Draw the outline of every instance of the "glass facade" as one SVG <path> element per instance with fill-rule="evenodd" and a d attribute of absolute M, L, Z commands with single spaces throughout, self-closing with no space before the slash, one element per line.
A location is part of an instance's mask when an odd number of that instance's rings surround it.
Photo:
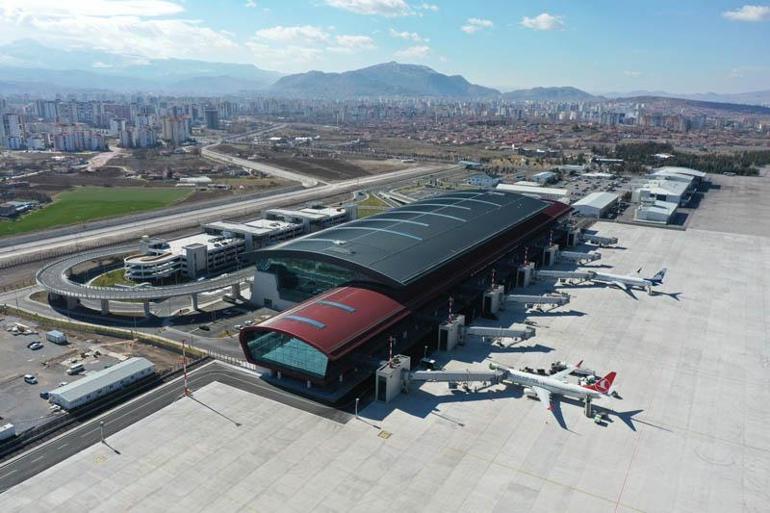
<path fill-rule="evenodd" d="M 258 271 L 274 274 L 277 278 L 280 296 L 284 299 L 295 302 L 301 302 L 331 289 L 352 281 L 359 276 L 354 271 L 331 264 L 314 260 L 293 258 L 263 258 L 256 263 Z"/>
<path fill-rule="evenodd" d="M 246 341 L 250 355 L 258 362 L 277 365 L 304 373 L 313 375 L 321 378 L 325 377 L 328 362 L 328 358 L 321 352 L 299 339 L 277 332 L 258 332 L 249 334 L 250 340 Z"/>

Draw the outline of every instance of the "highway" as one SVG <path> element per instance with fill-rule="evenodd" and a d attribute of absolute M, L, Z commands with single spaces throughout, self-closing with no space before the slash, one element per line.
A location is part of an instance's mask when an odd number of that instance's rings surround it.
<path fill-rule="evenodd" d="M 201 148 L 201 154 L 202 156 L 221 163 L 236 165 L 269 175 L 301 183 L 303 187 L 308 188 L 314 187 L 321 183 L 327 183 L 310 176 L 297 173 L 266 164 L 232 156 L 211 150 L 210 147 L 215 145 L 211 145 Z"/>
<path fill-rule="evenodd" d="M 38 239 L 20 244 L 0 248 L 0 268 L 8 267 L 38 259 L 59 256 L 75 251 L 100 247 L 109 244 L 116 244 L 130 240 L 135 240 L 145 234 L 160 233 L 197 226 L 201 224 L 244 215 L 261 210 L 280 207 L 317 200 L 351 192 L 358 189 L 373 187 L 437 172 L 458 169 L 457 166 L 435 165 L 425 165 L 383 174 L 369 176 L 321 185 L 311 188 L 287 192 L 256 199 L 238 200 L 225 204 L 195 209 L 194 205 L 190 205 L 190 210 L 169 215 L 161 213 L 155 217 L 49 238 L 42 234 Z"/>
<path fill-rule="evenodd" d="M 84 423 L 51 440 L 29 450 L 0 465 L 0 493 L 76 454 L 86 448 L 101 441 L 99 423 L 104 421 L 104 433 L 106 444 L 117 453 L 123 448 L 109 446 L 109 436 L 127 427 L 178 400 L 183 398 L 183 378 L 180 377 Z M 347 422 L 351 415 L 281 390 L 261 380 L 257 374 L 215 361 L 196 368 L 189 373 L 189 386 L 193 391 L 215 381 L 279 402 L 337 422 Z M 200 403 L 201 408 L 209 408 L 205 403 Z M 218 414 L 212 410 L 212 415 Z M 197 400 L 193 398 L 183 400 Z"/>

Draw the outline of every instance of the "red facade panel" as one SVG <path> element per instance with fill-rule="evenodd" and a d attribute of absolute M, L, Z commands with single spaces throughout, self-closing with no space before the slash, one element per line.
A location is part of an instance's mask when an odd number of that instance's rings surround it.
<path fill-rule="evenodd" d="M 322 352 L 331 360 L 337 359 L 404 317 L 409 313 L 406 307 L 382 293 L 358 287 L 341 287 L 326 292 L 294 307 L 254 327 L 244 329 L 244 332 L 253 331 L 277 331 L 300 339 Z"/>

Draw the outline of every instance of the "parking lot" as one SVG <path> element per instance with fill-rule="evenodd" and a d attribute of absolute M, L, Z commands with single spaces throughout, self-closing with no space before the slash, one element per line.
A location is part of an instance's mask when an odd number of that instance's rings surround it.
<path fill-rule="evenodd" d="M 87 340 L 73 339 L 66 345 L 58 345 L 46 341 L 44 330 L 37 330 L 34 324 L 6 315 L 0 322 L 0 418 L 0 423 L 12 422 L 19 432 L 44 423 L 57 413 L 51 410 L 50 405 L 46 400 L 40 397 L 40 393 L 54 389 L 62 382 L 71 382 L 81 378 L 87 372 L 101 369 L 120 360 L 102 352 L 96 356 Z M 14 335 L 6 329 L 18 323 L 31 327 L 38 333 Z M 86 371 L 75 375 L 68 375 L 66 371 L 73 363 L 82 363 Z M 28 349 L 27 345 L 35 341 L 41 341 L 43 348 L 36 350 Z M 37 382 L 33 384 L 25 382 L 24 377 L 27 373 L 33 375 Z"/>

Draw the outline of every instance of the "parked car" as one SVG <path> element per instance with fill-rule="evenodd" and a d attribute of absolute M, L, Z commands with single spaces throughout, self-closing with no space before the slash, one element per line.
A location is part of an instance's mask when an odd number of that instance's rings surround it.
<path fill-rule="evenodd" d="M 236 330 L 241 330 L 243 326 L 239 324 L 237 324 L 232 327 Z"/>
<path fill-rule="evenodd" d="M 49 392 L 47 391 L 41 391 L 39 394 L 40 398 L 47 400 L 49 397 Z"/>
<path fill-rule="evenodd" d="M 29 384 L 37 384 L 38 382 L 37 377 L 32 374 L 28 374 L 24 375 L 24 381 Z"/>
<path fill-rule="evenodd" d="M 37 341 L 35 341 L 28 344 L 27 343 L 27 348 L 31 350 L 38 350 L 43 348 L 44 346 L 41 342 Z"/>
<path fill-rule="evenodd" d="M 199 329 L 205 331 L 210 331 L 211 328 L 207 325 L 201 325 L 200 324 Z"/>

